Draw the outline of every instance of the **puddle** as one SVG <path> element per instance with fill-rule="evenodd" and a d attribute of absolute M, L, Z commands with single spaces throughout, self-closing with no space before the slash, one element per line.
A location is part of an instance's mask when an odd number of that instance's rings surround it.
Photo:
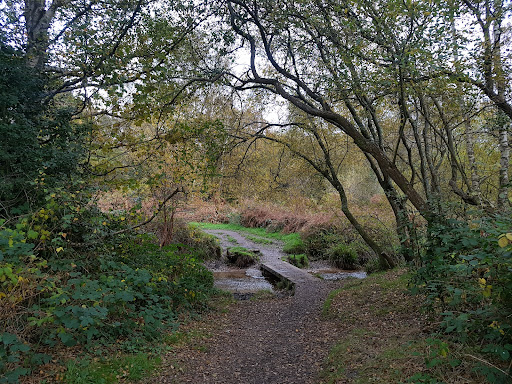
<path fill-rule="evenodd" d="M 237 271 L 229 271 L 213 272 L 214 276 L 214 287 L 231 292 L 235 294 L 246 293 L 254 293 L 263 290 L 273 291 L 273 286 L 262 276 L 260 271 L 255 269 L 248 269 L 247 271 L 243 270 Z"/>
<path fill-rule="evenodd" d="M 329 270 L 321 270 L 315 272 L 315 275 L 319 276 L 325 280 L 339 280 L 349 278 L 363 279 L 367 277 L 367 273 L 363 271 L 349 271 Z"/>

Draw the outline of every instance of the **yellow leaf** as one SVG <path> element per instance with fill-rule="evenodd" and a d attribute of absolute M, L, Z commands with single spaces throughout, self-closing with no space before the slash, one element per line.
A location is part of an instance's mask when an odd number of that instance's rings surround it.
<path fill-rule="evenodd" d="M 512 241 L 512 233 L 508 233 L 505 235 L 508 240 Z"/>
<path fill-rule="evenodd" d="M 502 248 L 507 246 L 509 243 L 509 241 L 507 237 L 505 236 L 501 236 L 503 237 L 500 237 L 498 241 L 498 245 Z"/>
<path fill-rule="evenodd" d="M 489 298 L 491 296 L 492 286 L 493 285 L 487 285 L 484 290 L 483 292 L 483 296 L 486 298 Z"/>
<path fill-rule="evenodd" d="M 63 247 L 58 247 L 56 250 L 57 253 L 61 252 L 62 250 L 63 252 Z"/>

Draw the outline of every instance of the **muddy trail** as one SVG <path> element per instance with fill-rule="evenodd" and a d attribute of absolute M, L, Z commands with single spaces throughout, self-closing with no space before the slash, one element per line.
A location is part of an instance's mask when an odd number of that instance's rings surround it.
<path fill-rule="evenodd" d="M 320 369 L 335 338 L 336 329 L 334 324 L 321 316 L 322 306 L 329 292 L 344 282 L 318 279 L 296 285 L 294 295 L 270 296 L 264 299 L 236 301 L 226 313 L 210 313 L 199 326 L 201 334 L 208 336 L 202 339 L 200 348 L 195 345 L 187 345 L 172 351 L 165 359 L 167 367 L 161 375 L 149 382 L 156 383 L 213 383 L 217 384 L 238 383 L 250 384 L 291 383 L 299 384 L 320 382 L 318 375 Z M 275 241 L 271 244 L 257 244 L 238 232 L 214 230 L 209 232 L 219 237 L 222 248 L 237 246 L 261 250 L 261 262 L 281 260 L 283 254 L 281 250 L 282 244 Z M 215 270 L 229 268 L 224 265 L 208 265 Z"/>

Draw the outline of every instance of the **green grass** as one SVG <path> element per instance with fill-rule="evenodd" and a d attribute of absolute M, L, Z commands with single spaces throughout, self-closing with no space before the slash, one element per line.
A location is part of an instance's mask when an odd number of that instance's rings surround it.
<path fill-rule="evenodd" d="M 285 234 L 281 232 L 269 232 L 264 228 L 247 228 L 237 224 L 222 224 L 202 223 L 192 222 L 188 225 L 205 230 L 228 230 L 247 233 L 251 235 L 259 236 L 259 238 L 280 241 L 284 243 L 283 247 L 283 251 L 287 253 L 293 253 L 297 254 L 304 253 L 304 245 L 299 233 L 295 233 Z"/>
<path fill-rule="evenodd" d="M 299 233 L 294 233 L 289 235 L 285 241 L 285 243 L 283 249 L 284 252 L 290 254 L 303 254 L 305 251 L 305 246 Z"/>
<path fill-rule="evenodd" d="M 287 262 L 299 268 L 307 268 L 309 264 L 309 260 L 305 254 L 290 254 L 290 255 L 283 257 L 282 260 Z"/>
<path fill-rule="evenodd" d="M 230 242 L 235 244 L 238 243 L 236 239 L 231 236 L 227 235 L 226 236 L 227 240 Z"/>
<path fill-rule="evenodd" d="M 235 254 L 244 255 L 252 257 L 255 257 L 255 254 L 247 249 L 247 248 L 239 246 L 235 246 L 237 247 L 232 247 L 228 248 L 228 251 L 231 253 Z"/>
<path fill-rule="evenodd" d="M 269 239 L 264 238 L 255 236 L 249 236 L 249 235 L 245 237 L 255 243 L 262 244 L 273 244 L 273 241 Z"/>
<path fill-rule="evenodd" d="M 80 362 L 72 361 L 67 364 L 67 370 L 63 376 L 63 382 L 70 384 L 106 384 L 124 382 L 136 382 L 147 377 L 149 373 L 155 370 L 161 363 L 161 358 L 157 356 L 151 356 L 141 352 L 140 354 L 119 356 L 103 359 L 97 361 L 89 360 L 83 360 Z"/>

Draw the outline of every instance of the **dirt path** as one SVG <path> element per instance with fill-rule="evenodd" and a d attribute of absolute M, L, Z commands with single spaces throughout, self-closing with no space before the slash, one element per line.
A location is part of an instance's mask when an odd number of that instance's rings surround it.
<path fill-rule="evenodd" d="M 235 302 L 227 314 L 215 313 L 205 319 L 203 331 L 211 335 L 200 348 L 189 347 L 179 348 L 168 355 L 168 361 L 176 361 L 182 370 L 170 367 L 159 377 L 150 382 L 155 383 L 213 383 L 218 384 L 231 383 L 253 384 L 288 383 L 301 384 L 318 382 L 318 373 L 333 341 L 334 325 L 321 317 L 321 309 L 328 292 L 342 283 L 319 281 L 297 286 L 294 297 L 272 298 L 264 300 Z M 255 244 L 235 232 L 223 231 L 224 235 L 222 242 L 227 241 L 227 234 L 242 246 L 261 249 L 263 261 L 280 259 L 281 255 L 278 245 Z"/>

